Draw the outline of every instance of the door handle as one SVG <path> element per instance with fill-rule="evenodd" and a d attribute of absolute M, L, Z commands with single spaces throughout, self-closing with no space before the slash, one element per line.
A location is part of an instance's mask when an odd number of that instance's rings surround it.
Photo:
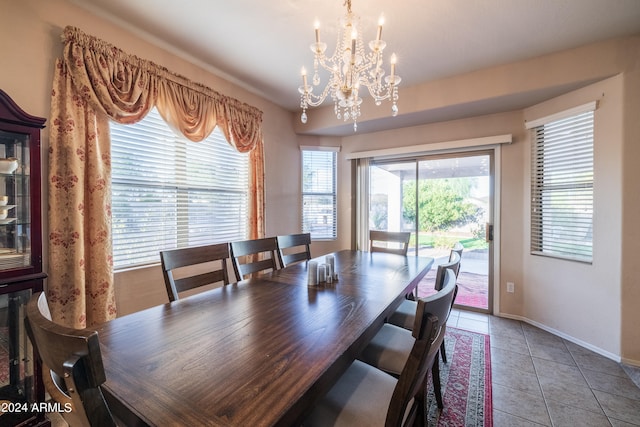
<path fill-rule="evenodd" d="M 485 225 L 485 238 L 486 242 L 492 242 L 494 238 L 494 229 L 493 224 L 487 223 Z"/>

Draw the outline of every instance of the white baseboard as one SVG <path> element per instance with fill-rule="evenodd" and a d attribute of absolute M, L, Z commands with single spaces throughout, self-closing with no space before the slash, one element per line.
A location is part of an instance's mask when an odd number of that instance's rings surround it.
<path fill-rule="evenodd" d="M 624 363 L 631 366 L 636 366 L 640 367 L 640 361 L 631 359 L 621 358 L 621 356 L 615 354 L 578 339 L 567 334 L 549 327 L 545 325 L 522 316 L 503 313 L 499 313 L 495 316 L 518 320 L 530 324 L 580 346 L 588 349 L 618 363 Z"/>

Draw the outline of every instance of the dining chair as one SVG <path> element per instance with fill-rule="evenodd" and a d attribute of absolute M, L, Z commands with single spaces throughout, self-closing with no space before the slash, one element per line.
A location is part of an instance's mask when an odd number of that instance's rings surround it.
<path fill-rule="evenodd" d="M 116 422 L 102 393 L 101 386 L 106 380 L 97 332 L 89 329 L 78 330 L 62 326 L 52 322 L 45 294 L 41 292 L 33 295 L 27 304 L 25 322 L 27 333 L 42 364 L 45 389 L 54 401 L 58 403 L 64 408 L 72 408 L 69 412 L 63 411 L 62 416 L 71 427 L 82 426 L 116 426 Z"/>
<path fill-rule="evenodd" d="M 178 300 L 181 292 L 204 286 L 221 282 L 225 285 L 230 283 L 227 268 L 227 260 L 230 256 L 228 243 L 224 243 L 203 246 L 182 248 L 160 252 L 161 261 L 166 289 L 169 301 Z M 214 263 L 219 262 L 220 269 L 214 269 L 207 263 Z"/>
<path fill-rule="evenodd" d="M 393 426 L 407 426 L 421 425 L 425 415 L 425 397 L 424 392 L 430 366 L 434 359 L 434 342 L 440 330 L 438 318 L 430 312 L 424 301 L 420 301 L 420 320 L 416 322 L 410 353 L 410 357 L 406 358 L 400 374 L 397 378 L 379 369 L 360 360 L 355 360 L 324 397 L 319 401 L 303 424 L 308 427 L 342 426 L 346 427 Z"/>
<path fill-rule="evenodd" d="M 449 258 L 449 262 L 452 262 L 454 259 L 454 253 L 456 253 L 460 258 L 461 260 L 464 247 L 460 242 L 457 242 L 452 249 L 451 249 Z M 457 278 L 458 274 L 459 276 L 460 265 L 459 263 L 458 266 L 455 272 Z"/>
<path fill-rule="evenodd" d="M 277 270 L 276 253 L 278 249 L 276 237 L 269 237 L 267 238 L 239 241 L 230 243 L 232 261 L 237 280 L 243 280 L 246 276 L 250 274 L 267 270 Z"/>
<path fill-rule="evenodd" d="M 278 258 L 280 265 L 283 268 L 292 263 L 303 261 L 311 259 L 310 245 L 311 241 L 310 233 L 282 235 L 277 236 Z"/>
<path fill-rule="evenodd" d="M 438 357 L 439 349 L 444 340 L 447 319 L 457 292 L 455 273 L 447 268 L 445 276 L 444 288 L 437 293 L 427 297 L 418 299 L 416 303 L 415 321 L 412 331 L 386 322 L 363 351 L 358 358 L 364 362 L 395 376 L 399 376 L 403 374 L 404 367 L 412 355 L 416 332 L 423 321 L 425 312 L 435 316 L 440 320 L 437 326 L 437 333 L 429 353 L 428 363 L 432 371 L 432 382 L 438 407 L 442 409 L 443 405 L 440 382 Z"/>
<path fill-rule="evenodd" d="M 417 306 L 416 301 L 408 300 L 403 300 L 400 305 L 390 317 L 388 322 L 397 326 L 410 330 L 413 328 Z M 446 276 L 446 272 L 451 271 L 454 275 L 454 277 L 457 281 L 457 273 L 459 270 L 460 258 L 457 252 L 452 251 L 450 255 L 450 262 L 439 265 L 437 269 L 435 284 L 435 290 L 440 291 L 444 287 Z M 447 363 L 445 344 L 443 339 L 440 351 L 443 362 Z M 455 295 L 450 305 L 453 305 L 455 301 Z M 446 320 L 448 320 L 448 314 Z M 456 293 L 457 296 L 457 288 Z"/>
<path fill-rule="evenodd" d="M 383 252 L 397 254 L 406 256 L 407 254 L 411 232 L 393 232 L 370 230 L 369 234 L 370 246 L 370 252 Z"/>

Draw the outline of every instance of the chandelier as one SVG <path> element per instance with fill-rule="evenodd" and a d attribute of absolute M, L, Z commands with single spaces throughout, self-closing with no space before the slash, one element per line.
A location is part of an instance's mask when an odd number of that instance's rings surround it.
<path fill-rule="evenodd" d="M 345 0 L 344 4 L 348 11 L 341 21 L 335 50 L 331 57 L 326 56 L 327 44 L 320 41 L 319 22 L 315 23 L 315 42 L 309 46 L 314 53 L 314 72 L 312 80 L 313 85 L 308 85 L 306 68 L 301 70 L 303 85 L 298 88 L 301 95 L 301 123 L 307 123 L 307 108 L 320 106 L 329 95 L 334 103 L 334 111 L 337 118 L 346 121 L 353 120 L 354 133 L 357 129 L 357 121 L 360 116 L 360 106 L 362 102 L 359 92 L 364 86 L 379 107 L 384 100 L 390 100 L 392 116 L 397 116 L 398 85 L 402 79 L 395 74 L 396 58 L 394 53 L 390 58 L 390 74 L 386 76 L 383 67 L 383 53 L 386 43 L 381 39 L 383 22 L 382 16 L 378 24 L 376 39 L 368 43 L 368 51 L 364 46 L 362 35 L 359 26 L 359 18 L 351 12 L 351 0 Z M 314 87 L 321 84 L 319 72 L 321 68 L 329 72 L 330 77 L 322 92 L 317 94 L 313 92 Z"/>

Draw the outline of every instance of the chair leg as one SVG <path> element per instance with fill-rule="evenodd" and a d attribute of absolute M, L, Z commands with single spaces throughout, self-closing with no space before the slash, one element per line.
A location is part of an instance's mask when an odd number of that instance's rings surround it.
<path fill-rule="evenodd" d="M 432 381 L 434 389 L 434 393 L 436 398 L 438 408 L 442 410 L 444 406 L 441 391 L 441 386 L 438 355 L 436 355 L 432 367 Z"/>
<path fill-rule="evenodd" d="M 440 347 L 440 352 L 442 357 L 443 363 L 447 364 L 447 360 L 445 347 L 445 343 L 444 338 L 443 340 Z"/>
<path fill-rule="evenodd" d="M 427 387 L 423 386 L 420 393 L 414 397 L 417 405 L 417 409 L 413 420 L 412 427 L 427 427 L 426 420 L 427 416 L 426 411 L 427 405 L 426 401 L 427 397 L 427 392 L 426 394 Z M 424 384 L 426 385 L 426 380 Z"/>

